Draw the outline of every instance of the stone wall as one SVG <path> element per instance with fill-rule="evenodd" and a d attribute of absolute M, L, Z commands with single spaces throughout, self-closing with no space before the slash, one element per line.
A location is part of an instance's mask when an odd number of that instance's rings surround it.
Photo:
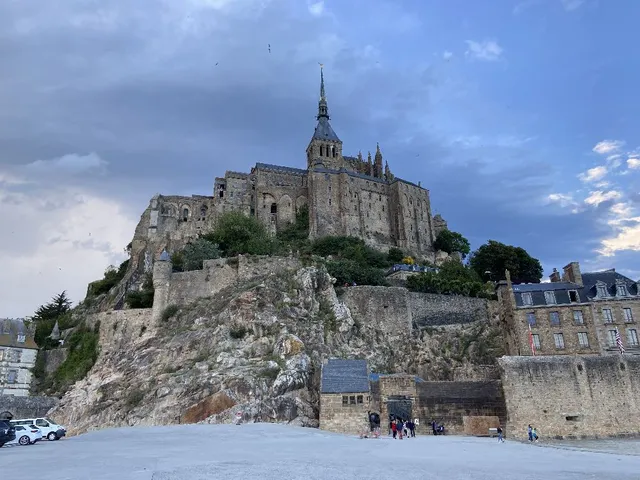
<path fill-rule="evenodd" d="M 281 272 L 285 270 L 293 270 L 301 267 L 300 261 L 294 257 L 245 256 L 240 254 L 238 257 L 217 259 L 205 261 L 203 270 L 174 273 L 170 274 L 169 279 L 168 298 L 167 305 L 185 305 L 199 298 L 209 297 L 219 292 L 223 289 L 252 279 Z M 156 290 L 156 296 L 160 297 L 161 293 Z"/>
<path fill-rule="evenodd" d="M 454 434 L 487 435 L 489 427 L 496 427 L 499 423 L 505 425 L 507 420 L 505 403 L 501 383 L 497 381 L 426 382 L 420 381 L 416 383 L 417 395 L 417 405 L 420 419 L 425 423 L 428 432 L 430 428 L 428 424 L 433 420 L 444 424 L 447 431 Z"/>
<path fill-rule="evenodd" d="M 87 318 L 87 325 L 92 328 L 99 324 L 100 326 L 99 334 L 100 356 L 105 355 L 113 351 L 130 349 L 133 341 L 146 333 L 150 333 L 154 327 L 152 320 L 152 309 L 132 309 L 128 310 L 118 310 L 98 313 L 92 315 Z"/>
<path fill-rule="evenodd" d="M 531 424 L 537 428 L 541 438 L 550 437 L 590 437 L 640 434 L 640 357 L 634 356 L 573 356 L 538 356 L 534 357 L 502 357 L 499 361 L 502 372 L 502 380 L 508 415 L 508 427 L 512 435 L 525 439 L 527 426 Z"/>
<path fill-rule="evenodd" d="M 36 397 L 5 395 L 0 395 L 0 414 L 5 411 L 10 413 L 14 419 L 37 417 L 46 416 L 48 411 L 59 403 L 58 398 L 48 397 Z"/>
<path fill-rule="evenodd" d="M 369 430 L 368 417 L 367 413 L 370 409 L 369 405 L 370 397 L 368 392 L 364 393 L 336 394 L 321 394 L 320 399 L 320 415 L 319 428 L 323 430 L 352 435 L 358 435 L 363 432 Z M 359 395 L 363 396 L 363 404 L 343 404 L 343 396 L 357 396 Z"/>
<path fill-rule="evenodd" d="M 481 299 L 468 297 L 409 292 L 406 288 L 395 287 L 358 286 L 346 288 L 342 299 L 350 310 L 353 316 L 365 325 L 373 325 L 392 336 L 402 336 L 408 334 L 412 328 L 418 328 L 470 323 L 478 321 L 489 321 L 491 313 L 494 307 L 491 302 Z"/>

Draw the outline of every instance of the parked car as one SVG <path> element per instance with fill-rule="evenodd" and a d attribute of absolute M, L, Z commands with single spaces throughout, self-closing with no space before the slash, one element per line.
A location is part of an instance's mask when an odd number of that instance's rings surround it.
<path fill-rule="evenodd" d="M 6 443 L 13 441 L 16 437 L 15 428 L 11 423 L 5 420 L 0 420 L 0 448 Z"/>
<path fill-rule="evenodd" d="M 44 437 L 51 441 L 58 440 L 66 435 L 66 429 L 47 418 L 41 417 L 37 418 L 23 419 L 12 420 L 11 423 L 15 426 L 21 425 L 25 426 L 34 425 L 42 432 L 43 437 Z"/>
<path fill-rule="evenodd" d="M 38 428 L 33 425 L 15 425 L 15 439 L 7 443 L 7 445 L 16 444 L 23 445 L 27 445 L 34 444 L 39 441 L 43 438 L 42 432 Z"/>

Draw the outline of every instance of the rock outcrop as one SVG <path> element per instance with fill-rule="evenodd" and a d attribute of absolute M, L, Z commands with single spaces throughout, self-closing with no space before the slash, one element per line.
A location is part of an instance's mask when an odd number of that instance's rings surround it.
<path fill-rule="evenodd" d="M 128 310 L 97 314 L 93 320 L 100 328 L 100 356 L 86 378 L 76 383 L 50 414 L 68 427 L 71 434 L 112 426 L 208 422 L 229 423 L 240 411 L 245 421 L 281 422 L 314 427 L 318 425 L 319 384 L 322 361 L 326 357 L 367 358 L 373 371 L 417 373 L 429 380 L 470 379 L 487 376 L 484 369 L 485 358 L 498 356 L 494 351 L 500 344 L 490 323 L 436 328 L 418 332 L 404 331 L 392 336 L 364 318 L 354 318 L 348 306 L 338 299 L 331 277 L 322 269 L 309 267 L 272 275 L 229 287 L 215 295 L 184 306 L 170 306 L 158 322 L 152 324 L 150 310 Z"/>

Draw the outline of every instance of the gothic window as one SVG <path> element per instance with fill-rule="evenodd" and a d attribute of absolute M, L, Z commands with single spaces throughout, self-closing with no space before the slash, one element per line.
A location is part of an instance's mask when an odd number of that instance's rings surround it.
<path fill-rule="evenodd" d="M 200 216 L 202 219 L 206 218 L 207 213 L 208 209 L 209 208 L 205 205 L 202 205 L 200 209 Z"/>
<path fill-rule="evenodd" d="M 270 209 L 271 214 L 277 214 L 277 205 L 276 203 L 272 203 Z"/>
<path fill-rule="evenodd" d="M 336 153 L 335 146 L 331 146 L 331 151 L 332 157 L 336 157 Z"/>
<path fill-rule="evenodd" d="M 184 208 L 183 211 L 183 221 L 187 221 L 189 217 L 189 210 L 186 208 Z"/>
<path fill-rule="evenodd" d="M 320 147 L 320 156 L 324 156 L 324 147 L 322 144 Z"/>

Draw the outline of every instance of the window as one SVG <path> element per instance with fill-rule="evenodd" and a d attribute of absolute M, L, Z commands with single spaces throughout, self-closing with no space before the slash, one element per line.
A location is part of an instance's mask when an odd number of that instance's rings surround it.
<path fill-rule="evenodd" d="M 22 351 L 17 349 L 11 349 L 7 351 L 7 361 L 16 363 L 21 361 L 21 355 Z"/>
<path fill-rule="evenodd" d="M 631 308 L 624 308 L 623 310 L 624 316 L 624 320 L 629 323 L 634 321 Z"/>
<path fill-rule="evenodd" d="M 569 298 L 571 303 L 577 303 L 579 302 L 579 298 L 578 293 L 576 290 L 570 290 L 569 293 Z"/>
<path fill-rule="evenodd" d="M 559 326 L 560 324 L 560 317 L 558 312 L 550 312 L 549 317 L 551 326 Z"/>
<path fill-rule="evenodd" d="M 588 348 L 589 346 L 588 336 L 586 332 L 579 332 L 578 335 L 579 346 L 584 348 Z"/>
<path fill-rule="evenodd" d="M 356 397 L 354 396 L 350 396 L 349 398 L 349 402 L 351 405 L 355 405 L 356 403 Z"/>
<path fill-rule="evenodd" d="M 604 323 L 613 323 L 613 317 L 612 310 L 610 309 L 603 309 L 602 312 Z"/>
<path fill-rule="evenodd" d="M 522 301 L 523 305 L 533 305 L 531 293 L 522 293 L 521 296 Z"/>
<path fill-rule="evenodd" d="M 552 305 L 557 303 L 556 302 L 555 293 L 552 291 L 546 291 L 544 292 L 545 300 L 546 304 Z"/>
<path fill-rule="evenodd" d="M 342 404 L 343 406 L 348 405 L 348 396 L 342 396 Z"/>
<path fill-rule="evenodd" d="M 639 344 L 638 341 L 638 337 L 636 329 L 627 329 L 627 335 L 628 345 L 631 346 L 636 346 L 636 348 Z"/>
<path fill-rule="evenodd" d="M 616 345 L 616 330 L 609 330 L 608 333 L 608 342 L 610 347 L 615 347 Z"/>
<path fill-rule="evenodd" d="M 13 384 L 17 383 L 18 375 L 18 371 L 16 370 L 9 370 L 7 376 L 7 383 L 12 384 Z"/>
<path fill-rule="evenodd" d="M 628 295 L 628 291 L 626 285 L 620 284 L 618 284 L 617 287 L 617 295 L 620 296 L 626 296 Z"/>
<path fill-rule="evenodd" d="M 583 325 L 584 323 L 583 312 L 580 310 L 575 310 L 573 311 L 573 315 L 574 323 L 577 325 Z"/>
<path fill-rule="evenodd" d="M 607 297 L 608 295 L 606 285 L 597 285 L 597 296 L 600 297 Z"/>
<path fill-rule="evenodd" d="M 187 221 L 189 217 L 189 210 L 186 208 L 184 208 L 183 211 L 183 221 Z"/>
<path fill-rule="evenodd" d="M 18 334 L 17 338 L 17 342 L 20 343 L 25 343 L 26 339 L 26 336 L 23 334 Z"/>
<path fill-rule="evenodd" d="M 535 349 L 539 349 L 541 348 L 540 337 L 538 334 L 534 334 L 532 335 L 534 347 Z"/>
<path fill-rule="evenodd" d="M 43 419 L 37 419 L 35 423 L 37 427 L 48 427 L 49 425 L 49 423 Z"/>
<path fill-rule="evenodd" d="M 324 146 L 321 145 L 320 148 L 320 156 L 324 156 Z"/>
<path fill-rule="evenodd" d="M 363 404 L 363 395 L 358 395 L 357 398 L 357 404 Z"/>
<path fill-rule="evenodd" d="M 534 312 L 531 312 L 527 313 L 527 321 L 529 325 L 533 327 L 534 326 L 536 325 L 536 319 L 535 314 Z"/>
<path fill-rule="evenodd" d="M 565 347 L 564 342 L 564 338 L 562 333 L 555 333 L 554 335 L 554 339 L 555 345 L 557 349 L 564 349 Z"/>
<path fill-rule="evenodd" d="M 272 203 L 270 207 L 270 213 L 273 214 L 277 214 L 277 205 L 276 203 Z"/>

